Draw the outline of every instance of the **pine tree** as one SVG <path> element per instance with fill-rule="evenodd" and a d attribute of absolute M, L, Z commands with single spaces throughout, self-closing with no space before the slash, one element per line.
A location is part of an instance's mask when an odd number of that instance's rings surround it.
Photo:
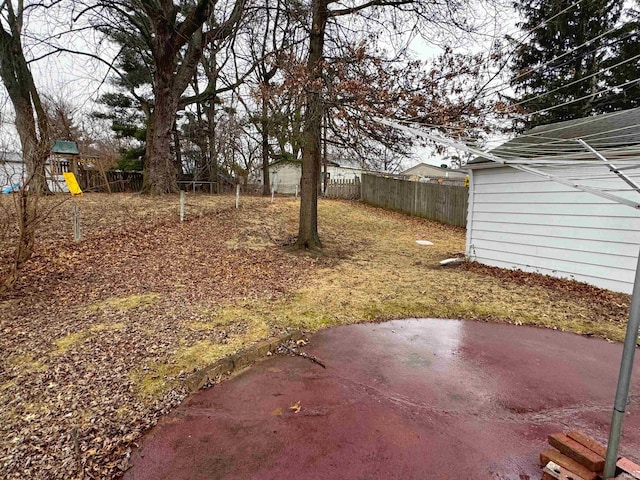
<path fill-rule="evenodd" d="M 102 107 L 92 113 L 93 117 L 110 121 L 112 130 L 121 147 L 117 168 L 128 171 L 142 171 L 145 162 L 147 128 L 153 105 L 151 59 L 150 54 L 139 32 L 105 28 L 99 30 L 121 49 L 114 65 L 118 73 L 109 79 L 110 91 L 101 95 L 96 103 Z"/>
<path fill-rule="evenodd" d="M 601 110 L 612 111 L 631 108 L 640 106 L 640 83 L 634 80 L 640 79 L 640 44 L 639 40 L 640 30 L 640 11 L 636 9 L 628 9 L 624 15 L 624 20 L 616 32 L 615 38 L 611 43 L 611 57 L 602 64 L 607 70 L 605 74 L 607 83 L 610 87 L 614 87 L 611 94 L 607 95 L 601 102 Z M 640 8 L 640 0 L 636 4 L 636 8 Z"/>
<path fill-rule="evenodd" d="M 527 115 L 526 127 L 580 118 L 609 109 L 606 95 L 588 96 L 608 87 L 610 78 L 604 73 L 597 74 L 614 55 L 610 45 L 615 43 L 618 33 L 609 31 L 615 28 L 621 17 L 623 0 L 583 0 L 577 4 L 574 0 L 516 0 L 515 7 L 524 18 L 520 26 L 526 39 L 516 49 L 511 84 L 515 92 L 515 103 L 523 113 Z M 511 41 L 521 40 L 522 36 Z M 547 111 L 539 111 L 554 107 Z"/>

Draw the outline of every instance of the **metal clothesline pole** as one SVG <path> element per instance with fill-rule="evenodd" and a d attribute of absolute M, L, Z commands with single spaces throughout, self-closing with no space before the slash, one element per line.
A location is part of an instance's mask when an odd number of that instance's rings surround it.
<path fill-rule="evenodd" d="M 636 347 L 640 325 L 640 253 L 639 253 L 632 296 L 629 318 L 627 326 L 615 398 L 611 424 L 608 440 L 606 459 L 603 478 L 613 478 L 615 474 L 619 443 L 625 411 L 627 403 Z"/>
<path fill-rule="evenodd" d="M 630 386 L 636 347 L 640 325 L 640 252 L 639 252 L 628 322 L 625 337 L 619 374 L 617 384 L 611 423 L 607 445 L 607 450 L 603 478 L 613 478 L 615 474 L 620 439 Z M 640 192 L 640 187 L 631 179 L 619 171 L 611 162 L 582 139 L 576 140 L 607 165 L 609 169 L 635 190 Z"/>
<path fill-rule="evenodd" d="M 599 159 L 606 164 L 610 171 L 618 175 L 621 179 L 635 190 L 640 192 L 640 187 L 630 178 L 619 170 L 617 166 L 613 164 L 605 157 L 583 140 L 578 138 L 578 142 L 595 155 Z"/>

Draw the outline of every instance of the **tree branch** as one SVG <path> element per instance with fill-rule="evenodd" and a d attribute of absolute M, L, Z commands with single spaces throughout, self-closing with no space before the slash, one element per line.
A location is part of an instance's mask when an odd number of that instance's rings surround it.
<path fill-rule="evenodd" d="M 347 15 L 352 14 L 371 7 L 376 6 L 399 6 L 414 3 L 416 0 L 395 0 L 391 1 L 385 0 L 372 0 L 358 6 L 337 10 L 329 10 L 329 17 L 335 17 Z"/>

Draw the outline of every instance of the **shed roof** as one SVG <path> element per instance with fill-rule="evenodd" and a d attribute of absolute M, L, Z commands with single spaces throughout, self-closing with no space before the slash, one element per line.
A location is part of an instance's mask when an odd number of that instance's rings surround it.
<path fill-rule="evenodd" d="M 595 159 L 577 140 L 582 139 L 598 151 L 607 152 L 613 158 L 628 157 L 630 153 L 638 157 L 639 150 L 635 148 L 630 151 L 629 146 L 640 146 L 640 108 L 632 109 L 539 126 L 532 129 L 492 150 L 489 152 L 504 159 L 557 159 L 562 157 L 576 159 Z M 469 166 L 492 162 L 484 157 L 477 157 L 468 163 Z"/>
<path fill-rule="evenodd" d="M 302 163 L 302 159 L 294 159 L 296 160 L 288 159 L 281 159 L 273 161 L 268 165 L 270 166 L 283 165 L 289 164 L 294 166 L 301 167 Z M 340 167 L 337 163 L 332 161 L 331 161 L 327 162 L 328 166 Z"/>
<path fill-rule="evenodd" d="M 51 152 L 55 154 L 68 155 L 79 155 L 79 150 L 76 142 L 72 141 L 58 140 L 52 145 Z"/>
<path fill-rule="evenodd" d="M 421 162 L 401 172 L 400 171 L 400 175 L 407 175 L 420 174 L 420 171 L 428 172 L 435 175 L 440 174 L 445 175 L 450 174 L 453 176 L 458 176 L 462 177 L 466 176 L 466 172 L 460 169 L 445 168 Z"/>

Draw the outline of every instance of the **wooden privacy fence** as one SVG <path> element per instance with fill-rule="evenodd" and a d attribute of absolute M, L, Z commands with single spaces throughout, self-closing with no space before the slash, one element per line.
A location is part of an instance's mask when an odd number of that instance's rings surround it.
<path fill-rule="evenodd" d="M 358 179 L 348 180 L 340 179 L 338 180 L 329 180 L 325 194 L 326 197 L 331 198 L 354 199 L 360 199 L 361 193 L 361 184 Z"/>
<path fill-rule="evenodd" d="M 78 177 L 78 181 L 83 191 L 102 192 L 109 192 L 106 183 L 108 181 L 111 192 L 136 192 L 142 189 L 143 174 L 139 172 L 111 171 L 106 171 L 104 174 L 96 170 L 80 170 Z"/>
<path fill-rule="evenodd" d="M 463 186 L 445 185 L 425 183 L 373 175 L 369 174 L 362 174 L 362 201 L 372 205 L 457 226 L 465 227 L 466 223 L 468 203 L 468 188 Z"/>

